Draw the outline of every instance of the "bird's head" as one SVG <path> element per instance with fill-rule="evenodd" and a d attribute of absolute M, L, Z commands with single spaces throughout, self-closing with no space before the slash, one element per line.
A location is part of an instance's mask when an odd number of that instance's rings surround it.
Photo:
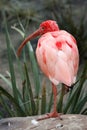
<path fill-rule="evenodd" d="M 57 25 L 56 21 L 50 20 L 46 20 L 48 21 L 45 21 L 41 23 L 39 28 L 40 32 L 41 35 L 47 33 L 47 32 L 58 31 L 59 29 L 58 25 Z"/>
<path fill-rule="evenodd" d="M 42 35 L 48 32 L 58 31 L 59 29 L 58 25 L 57 25 L 56 21 L 51 20 L 47 20 L 47 21 L 42 22 L 39 27 L 39 29 L 38 29 L 33 33 L 26 38 L 19 47 L 17 53 L 18 57 L 20 54 L 22 49 L 27 42 L 36 37 L 40 35 Z"/>

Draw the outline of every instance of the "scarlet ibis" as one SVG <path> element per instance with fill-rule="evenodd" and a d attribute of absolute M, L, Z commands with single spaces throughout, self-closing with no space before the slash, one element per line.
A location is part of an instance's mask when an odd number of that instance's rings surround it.
<path fill-rule="evenodd" d="M 74 83 L 75 83 L 77 73 L 78 69 L 79 61 L 79 55 L 76 41 L 74 37 L 69 33 L 67 31 L 61 30 L 59 28 L 56 22 L 57 21 L 49 20 L 48 20 L 41 23 L 38 30 L 37 30 L 26 38 L 22 43 L 18 49 L 17 54 L 19 56 L 21 52 L 22 49 L 27 42 L 32 39 L 36 37 L 37 36 L 41 35 L 41 37 L 39 38 L 36 50 L 36 55 L 37 61 L 42 71 L 49 79 L 52 83 L 52 88 L 54 96 L 54 103 L 53 112 L 52 112 L 47 115 L 48 117 L 49 118 L 54 117 L 58 117 L 59 115 L 59 114 L 56 109 L 56 103 L 57 97 L 56 99 L 57 94 L 57 90 L 56 86 L 60 83 L 62 83 L 68 86 L 70 86 Z"/>

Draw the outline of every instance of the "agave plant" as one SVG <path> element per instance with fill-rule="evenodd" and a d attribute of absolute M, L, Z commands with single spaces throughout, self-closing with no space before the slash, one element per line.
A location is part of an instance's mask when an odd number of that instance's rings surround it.
<path fill-rule="evenodd" d="M 9 86 L 13 93 L 12 94 L 10 93 L 1 86 L 0 87 L 0 95 L 1 104 L 2 104 L 4 109 L 9 113 L 9 116 L 22 116 L 33 115 L 38 114 L 39 98 L 40 84 L 40 82 L 38 73 L 38 69 L 36 61 L 34 54 L 33 49 L 30 43 L 27 45 L 28 49 L 28 52 L 32 67 L 31 68 L 34 74 L 33 76 L 34 76 L 35 89 L 35 93 L 33 96 L 31 85 L 29 76 L 28 69 L 25 56 L 24 54 L 24 67 L 22 67 L 21 62 L 18 57 L 17 58 L 16 52 L 13 46 L 12 45 L 8 31 L 6 19 L 4 14 L 3 17 L 4 15 L 5 28 L 6 40 L 8 56 L 9 69 L 9 73 L 11 80 L 7 79 L 6 77 L 1 74 L 0 75 L 0 76 L 5 83 Z M 15 56 L 17 61 L 20 75 L 22 81 L 21 85 L 23 86 L 22 88 L 22 92 L 20 92 L 19 86 L 18 86 L 16 81 L 17 81 L 14 68 L 12 55 L 10 54 L 14 53 Z M 13 109 L 9 109 L 11 108 L 6 103 L 4 106 L 3 101 L 7 99 L 9 99 L 10 102 L 13 107 Z M 21 35 L 24 36 L 23 34 L 24 34 L 21 30 L 17 30 L 20 31 Z M 34 96 L 36 97 L 34 101 Z M 4 94 L 5 98 L 3 96 Z M 3 115 L 3 114 L 4 113 L 0 114 Z"/>

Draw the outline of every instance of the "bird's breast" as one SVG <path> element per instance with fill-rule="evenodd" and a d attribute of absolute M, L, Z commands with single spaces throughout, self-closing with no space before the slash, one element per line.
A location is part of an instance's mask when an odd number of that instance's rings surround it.
<path fill-rule="evenodd" d="M 78 68 L 79 56 L 78 51 L 75 40 L 74 39 L 70 34 L 65 31 L 54 31 L 56 32 L 47 33 L 41 36 L 39 40 L 38 39 L 38 43 L 36 51 L 36 55 L 38 63 L 41 69 L 47 77 L 49 77 L 52 82 L 54 81 L 57 85 L 57 83 L 61 82 L 65 84 L 70 86 L 72 84 L 77 73 Z"/>

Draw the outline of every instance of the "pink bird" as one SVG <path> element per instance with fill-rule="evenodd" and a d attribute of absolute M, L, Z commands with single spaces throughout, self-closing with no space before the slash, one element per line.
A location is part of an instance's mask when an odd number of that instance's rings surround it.
<path fill-rule="evenodd" d="M 36 50 L 36 55 L 37 61 L 42 71 L 49 79 L 52 83 L 52 88 L 54 96 L 54 103 L 53 112 L 49 113 L 47 116 L 47 118 L 56 117 L 60 117 L 60 115 L 57 111 L 56 109 L 56 105 L 57 97 L 56 99 L 57 94 L 57 90 L 56 86 L 60 83 L 62 83 L 68 86 L 70 86 L 74 83 L 75 83 L 77 73 L 78 69 L 79 61 L 79 55 L 77 46 L 75 38 L 70 34 L 67 32 L 63 30 L 60 30 L 56 22 L 52 20 L 48 20 L 41 23 L 39 29 L 37 30 L 25 39 L 18 49 L 18 53 L 17 51 L 18 57 L 20 54 L 22 49 L 27 42 L 32 39 L 36 37 L 37 36 L 41 35 L 41 37 L 39 38 Z"/>

